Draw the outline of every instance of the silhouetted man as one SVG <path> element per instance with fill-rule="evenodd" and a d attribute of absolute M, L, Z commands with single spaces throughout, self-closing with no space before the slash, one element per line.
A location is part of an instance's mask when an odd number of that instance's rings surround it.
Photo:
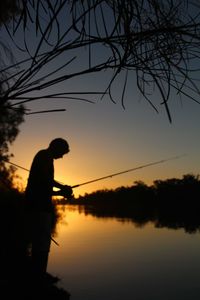
<path fill-rule="evenodd" d="M 52 197 L 54 195 L 72 195 L 72 191 L 71 187 L 62 184 L 54 180 L 54 165 L 53 163 L 54 159 L 62 158 L 65 154 L 69 153 L 69 146 L 66 140 L 61 138 L 57 138 L 51 141 L 47 149 L 40 150 L 35 156 L 32 163 L 26 189 L 26 201 L 32 228 L 32 257 L 34 269 L 37 275 L 41 275 L 46 274 L 46 271 L 48 259 L 48 255 L 50 248 L 53 210 Z M 54 187 L 59 188 L 58 192 L 53 190 Z"/>

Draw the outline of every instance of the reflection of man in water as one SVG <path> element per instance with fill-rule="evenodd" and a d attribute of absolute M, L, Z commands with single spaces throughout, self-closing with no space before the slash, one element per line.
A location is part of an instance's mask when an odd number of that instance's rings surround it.
<path fill-rule="evenodd" d="M 50 248 L 51 239 L 52 217 L 53 208 L 52 201 L 52 195 L 62 195 L 63 191 L 70 195 L 72 191 L 71 187 L 62 184 L 54 180 L 54 169 L 53 160 L 64 157 L 62 155 L 69 153 L 69 146 L 66 140 L 61 138 L 57 138 L 51 141 L 47 149 L 40 150 L 35 156 L 32 163 L 26 189 L 26 195 L 27 203 L 32 229 L 32 253 L 33 265 L 36 272 L 41 275 L 46 273 L 48 259 L 48 255 Z M 59 188 L 58 192 L 53 190 L 54 187 Z"/>

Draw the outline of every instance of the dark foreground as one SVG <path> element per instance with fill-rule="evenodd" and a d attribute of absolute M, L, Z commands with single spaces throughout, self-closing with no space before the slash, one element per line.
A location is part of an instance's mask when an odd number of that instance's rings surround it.
<path fill-rule="evenodd" d="M 59 300 L 66 300 L 70 299 L 70 293 L 62 288 L 58 287 L 59 280 L 60 279 L 48 273 L 42 275 L 34 274 L 31 262 L 28 257 L 23 263 L 18 260 L 15 265 L 12 265 L 12 270 L 10 273 L 9 267 L 5 270 L 4 268 L 4 273 L 0 277 L 0 287 L 1 291 L 0 294 L 1 299 L 5 300 L 16 299 L 27 299 L 34 300 L 38 299 Z"/>

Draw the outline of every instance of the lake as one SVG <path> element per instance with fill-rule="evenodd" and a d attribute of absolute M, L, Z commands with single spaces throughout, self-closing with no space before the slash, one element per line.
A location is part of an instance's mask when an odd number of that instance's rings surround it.
<path fill-rule="evenodd" d="M 56 231 L 54 238 L 59 246 L 52 242 L 47 271 L 53 275 L 57 276 L 61 279 L 59 285 L 70 292 L 71 296 L 70 300 L 120 300 L 124 299 L 139 300 L 193 300 L 200 299 L 200 238 L 199 231 L 192 233 L 185 232 L 184 228 L 176 229 L 171 229 L 166 227 L 156 228 L 152 222 L 148 222 L 140 226 L 128 219 L 110 217 L 97 217 L 89 213 L 86 213 L 77 206 L 67 205 L 59 207 L 62 211 L 62 217 L 56 227 Z"/>

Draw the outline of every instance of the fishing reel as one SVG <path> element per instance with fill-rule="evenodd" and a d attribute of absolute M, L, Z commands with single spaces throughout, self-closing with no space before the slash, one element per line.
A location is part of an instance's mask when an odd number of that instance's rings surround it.
<path fill-rule="evenodd" d="M 61 192 L 60 190 L 62 196 L 68 200 L 72 200 L 74 197 L 72 187 L 67 185 L 65 185 L 61 188 Z"/>

